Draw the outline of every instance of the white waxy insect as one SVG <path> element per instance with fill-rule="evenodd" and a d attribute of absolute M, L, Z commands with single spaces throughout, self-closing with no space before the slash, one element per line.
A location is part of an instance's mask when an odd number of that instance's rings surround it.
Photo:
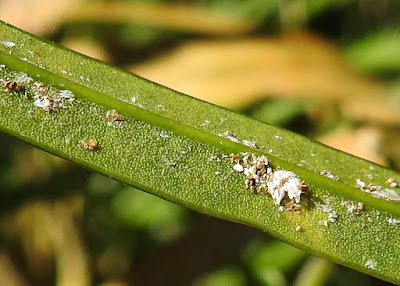
<path fill-rule="evenodd" d="M 16 45 L 15 42 L 11 41 L 9 41 L 5 40 L 5 41 L 0 42 L 7 47 L 9 47 L 10 48 L 15 46 Z"/>
<path fill-rule="evenodd" d="M 34 102 L 33 104 L 38 107 L 42 108 L 46 108 L 50 106 L 50 101 L 48 97 L 44 97 L 40 98 L 37 98 Z"/>
<path fill-rule="evenodd" d="M 244 170 L 243 166 L 240 164 L 235 164 L 233 168 L 235 168 L 233 169 L 239 172 L 243 172 Z"/>
<path fill-rule="evenodd" d="M 277 205 L 279 205 L 286 193 L 290 199 L 294 199 L 296 203 L 300 203 L 301 189 L 302 182 L 296 175 L 296 174 L 290 171 L 282 170 L 277 171 L 273 172 L 273 176 L 271 181 L 267 183 L 270 192 Z"/>

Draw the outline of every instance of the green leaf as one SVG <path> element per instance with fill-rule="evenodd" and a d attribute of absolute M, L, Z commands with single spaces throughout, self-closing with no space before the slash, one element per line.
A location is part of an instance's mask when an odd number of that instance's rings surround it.
<path fill-rule="evenodd" d="M 194 286 L 239 286 L 246 285 L 243 273 L 241 273 L 240 269 L 232 266 L 228 266 L 221 269 L 204 277 L 202 277 L 196 281 L 195 280 Z"/>
<path fill-rule="evenodd" d="M 354 1 L 348 0 L 339 0 L 334 1 L 330 0 L 318 0 L 314 1 L 306 0 L 304 2 L 307 8 L 307 13 L 311 16 L 318 16 L 324 12 L 329 9 L 340 7 L 350 3 Z"/>
<path fill-rule="evenodd" d="M 326 285 L 327 275 L 328 277 L 331 272 L 333 265 L 332 263 L 324 259 L 318 257 L 312 256 L 307 262 L 300 272 L 294 283 L 294 286 L 319 286 Z"/>
<path fill-rule="evenodd" d="M 286 130 L 268 125 L 233 112 L 184 95 L 121 70 L 57 46 L 4 23 L 0 23 L 0 77 L 3 87 L 0 92 L 0 130 L 47 151 L 105 175 L 163 198 L 207 214 L 249 225 L 267 232 L 299 248 L 392 282 L 400 283 L 399 263 L 400 215 L 398 188 L 400 174 L 372 163 L 338 151 Z M 290 209 L 291 203 L 286 194 L 283 200 L 273 199 L 269 193 L 275 190 L 258 185 L 252 191 L 248 188 L 256 179 L 246 180 L 246 175 L 239 171 L 243 166 L 253 170 L 252 165 L 263 155 L 268 156 L 270 166 L 275 173 L 270 173 L 268 179 L 277 178 L 277 170 L 293 171 L 278 174 L 290 174 L 291 190 L 299 193 L 301 179 L 308 185 L 301 195 L 299 204 Z M 276 190 L 284 194 L 285 180 L 277 180 Z M 266 164 L 258 167 L 267 172 Z M 250 167 L 243 161 L 248 156 Z"/>
<path fill-rule="evenodd" d="M 400 32 L 397 30 L 390 29 L 381 31 L 378 33 L 368 35 L 362 39 L 356 41 L 346 48 L 346 52 L 347 56 L 354 66 L 366 71 L 378 73 L 387 72 L 395 72 L 400 70 L 400 59 L 398 56 L 400 48 Z"/>
<path fill-rule="evenodd" d="M 258 105 L 258 107 L 250 112 L 251 117 L 263 122 L 268 123 L 272 125 L 279 126 L 283 126 L 287 125 L 291 121 L 293 121 L 302 115 L 306 114 L 305 102 L 304 100 L 292 99 L 276 99 Z"/>
<path fill-rule="evenodd" d="M 302 260 L 307 257 L 306 253 L 279 241 L 276 240 L 265 243 L 260 243 L 259 241 L 253 242 L 245 253 L 245 260 L 249 265 L 251 270 L 262 285 L 272 285 L 276 286 L 281 285 L 288 285 L 286 277 L 288 273 L 294 269 Z"/>

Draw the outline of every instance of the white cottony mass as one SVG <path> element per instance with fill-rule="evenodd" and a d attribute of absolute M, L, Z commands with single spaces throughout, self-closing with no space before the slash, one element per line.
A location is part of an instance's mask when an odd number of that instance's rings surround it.
<path fill-rule="evenodd" d="M 289 171 L 283 170 L 279 170 L 274 172 L 273 171 L 273 176 L 272 180 L 267 183 L 268 188 L 271 195 L 275 201 L 278 206 L 287 192 L 289 199 L 294 199 L 298 203 L 300 202 L 301 188 L 301 180 L 297 177 L 295 173 Z"/>

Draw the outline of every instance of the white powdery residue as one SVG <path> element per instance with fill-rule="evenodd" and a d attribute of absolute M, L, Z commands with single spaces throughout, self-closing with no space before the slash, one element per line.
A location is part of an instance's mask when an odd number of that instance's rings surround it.
<path fill-rule="evenodd" d="M 330 226 L 329 225 L 329 221 L 327 220 L 321 220 L 323 221 L 319 221 L 318 224 L 320 225 L 324 225 L 326 227 Z"/>
<path fill-rule="evenodd" d="M 19 58 L 23 61 L 27 61 L 27 59 L 28 58 L 24 57 Z"/>
<path fill-rule="evenodd" d="M 348 210 L 348 213 L 354 213 L 358 215 L 362 214 L 364 210 L 364 204 L 362 202 L 358 202 L 356 203 L 348 201 L 344 201 L 343 204 L 343 205 L 347 206 Z"/>
<path fill-rule="evenodd" d="M 136 103 L 136 97 L 131 97 L 131 101 L 132 103 Z"/>
<path fill-rule="evenodd" d="M 376 261 L 369 259 L 368 259 L 365 264 L 365 268 L 366 267 L 370 269 L 376 269 L 377 265 L 378 265 Z"/>
<path fill-rule="evenodd" d="M 21 72 L 22 73 L 18 73 L 16 77 L 16 82 L 18 82 L 20 84 L 24 85 L 28 85 L 32 83 L 33 81 L 33 79 L 26 74 Z"/>
<path fill-rule="evenodd" d="M 69 99 L 71 101 L 75 100 L 74 99 L 74 95 L 72 91 L 68 90 L 60 90 L 59 92 L 59 96 L 62 98 Z"/>
<path fill-rule="evenodd" d="M 259 178 L 259 175 L 257 175 L 257 169 L 255 165 L 251 165 L 253 166 L 249 166 L 245 168 L 244 169 L 244 174 L 247 176 L 252 176 L 253 180 L 255 178 L 253 177 Z"/>
<path fill-rule="evenodd" d="M 278 135 L 275 135 L 274 138 L 280 140 L 282 140 L 282 137 Z"/>
<path fill-rule="evenodd" d="M 211 156 L 208 160 L 211 161 L 215 160 L 215 161 L 219 162 L 222 160 L 220 159 L 226 158 L 230 157 L 229 156 L 225 154 L 218 153 L 216 154 Z"/>
<path fill-rule="evenodd" d="M 338 214 L 333 210 L 332 206 L 324 204 L 322 205 L 320 205 L 319 208 L 324 212 L 328 214 L 328 219 L 326 220 L 321 221 L 320 224 L 325 225 L 323 226 L 328 227 L 329 224 L 327 223 L 334 223 L 338 218 Z"/>
<path fill-rule="evenodd" d="M 400 184 L 393 178 L 389 178 L 386 182 L 386 184 L 390 186 L 391 187 L 396 187 Z"/>
<path fill-rule="evenodd" d="M 7 40 L 3 41 L 2 40 L 2 44 L 5 45 L 5 46 L 10 48 L 15 46 L 16 45 L 15 42 Z"/>
<path fill-rule="evenodd" d="M 168 139 L 170 136 L 163 131 L 162 130 L 159 134 L 160 137 L 166 139 Z"/>
<path fill-rule="evenodd" d="M 51 102 L 48 97 L 41 97 L 43 98 L 38 98 L 32 103 L 36 106 L 42 108 L 46 108 L 50 107 L 51 103 Z"/>
<path fill-rule="evenodd" d="M 387 218 L 387 221 L 390 223 L 388 224 L 396 225 L 400 223 L 400 219 Z"/>
<path fill-rule="evenodd" d="M 237 143 L 241 142 L 239 140 L 233 132 L 229 131 L 227 131 L 223 133 L 218 133 L 218 136 L 221 137 L 226 138 L 233 142 Z"/>
<path fill-rule="evenodd" d="M 280 205 L 283 200 L 289 203 L 291 210 L 296 211 L 300 209 L 300 198 L 302 193 L 307 187 L 304 182 L 300 180 L 296 174 L 290 171 L 284 170 L 280 170 L 274 171 L 270 165 L 267 156 L 262 156 L 258 157 L 250 153 L 241 153 L 240 155 L 230 154 L 231 162 L 236 164 L 233 167 L 236 171 L 243 172 L 246 178 L 245 183 L 247 189 L 254 193 L 266 195 L 271 195 L 276 205 Z"/>
<path fill-rule="evenodd" d="M 19 83 L 27 86 L 29 85 L 30 89 L 25 92 L 25 96 L 33 99 L 33 104 L 37 107 L 42 108 L 49 113 L 60 109 L 61 108 L 67 108 L 68 106 L 67 102 L 75 102 L 74 94 L 69 90 L 60 90 L 52 86 L 45 85 L 43 82 L 33 80 L 33 79 L 23 73 L 19 73 L 17 77 Z"/>
<path fill-rule="evenodd" d="M 331 211 L 333 212 L 328 213 L 328 220 L 331 222 L 335 222 L 337 220 L 338 216 L 336 212 L 335 211 Z"/>
<path fill-rule="evenodd" d="M 329 213 L 333 211 L 333 208 L 330 206 L 325 204 L 321 206 L 323 207 L 321 208 L 323 212 Z"/>
<path fill-rule="evenodd" d="M 233 168 L 235 170 L 239 172 L 243 172 L 244 170 L 243 166 L 240 164 L 235 164 Z"/>
<path fill-rule="evenodd" d="M 372 191 L 371 194 L 375 197 L 386 200 L 400 202 L 400 198 L 399 194 L 395 191 L 391 189 L 385 188 L 387 189 L 381 189 L 376 191 Z"/>
<path fill-rule="evenodd" d="M 165 109 L 164 105 L 160 104 L 158 104 L 154 107 L 157 109 L 161 111 L 166 111 L 166 107 Z"/>
<path fill-rule="evenodd" d="M 366 183 L 362 181 L 362 180 L 358 178 L 357 180 L 356 178 L 356 183 L 357 183 L 356 187 L 362 189 L 360 188 L 364 188 L 366 187 Z"/>
<path fill-rule="evenodd" d="M 228 139 L 232 141 L 232 142 L 239 143 L 239 139 L 236 139 L 238 138 L 231 136 L 227 136 L 229 137 L 225 137 Z"/>
<path fill-rule="evenodd" d="M 209 120 L 205 120 L 202 124 L 202 126 L 204 126 L 209 124 L 212 122 Z"/>
<path fill-rule="evenodd" d="M 297 177 L 295 173 L 289 171 L 283 170 L 279 170 L 272 173 L 272 180 L 267 183 L 268 188 L 271 195 L 275 201 L 275 202 L 279 206 L 286 193 L 290 199 L 294 199 L 298 203 L 300 202 L 301 188 L 301 180 Z"/>
<path fill-rule="evenodd" d="M 320 171 L 319 174 L 320 174 L 334 180 L 338 180 L 337 181 L 341 179 L 336 175 L 332 174 L 330 171 L 322 170 L 324 171 Z"/>
<path fill-rule="evenodd" d="M 355 187 L 365 192 L 369 193 L 375 197 L 378 198 L 390 201 L 400 202 L 400 196 L 396 191 L 387 188 L 383 189 L 382 186 L 378 186 L 370 184 L 367 185 L 367 184 L 360 179 L 356 179 L 357 183 Z"/>
<path fill-rule="evenodd" d="M 264 147 L 260 147 L 256 141 L 248 140 L 242 140 L 242 143 L 247 146 L 254 149 L 261 149 Z"/>

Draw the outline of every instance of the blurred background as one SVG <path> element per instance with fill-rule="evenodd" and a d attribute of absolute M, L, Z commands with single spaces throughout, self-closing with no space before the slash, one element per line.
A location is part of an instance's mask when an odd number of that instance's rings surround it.
<path fill-rule="evenodd" d="M 237 111 L 271 124 L 284 127 L 345 151 L 394 169 L 400 170 L 400 68 L 400 1 L 390 0 L 205 0 L 101 1 L 79 0 L 0 0 L 0 19 L 94 58 L 113 64 L 171 88 Z M 70 164 L 0 133 L 0 285 L 91 285 L 114 286 L 137 285 L 192 285 L 196 286 L 291 285 L 391 285 L 382 281 L 304 253 L 251 228 L 199 214 Z"/>

